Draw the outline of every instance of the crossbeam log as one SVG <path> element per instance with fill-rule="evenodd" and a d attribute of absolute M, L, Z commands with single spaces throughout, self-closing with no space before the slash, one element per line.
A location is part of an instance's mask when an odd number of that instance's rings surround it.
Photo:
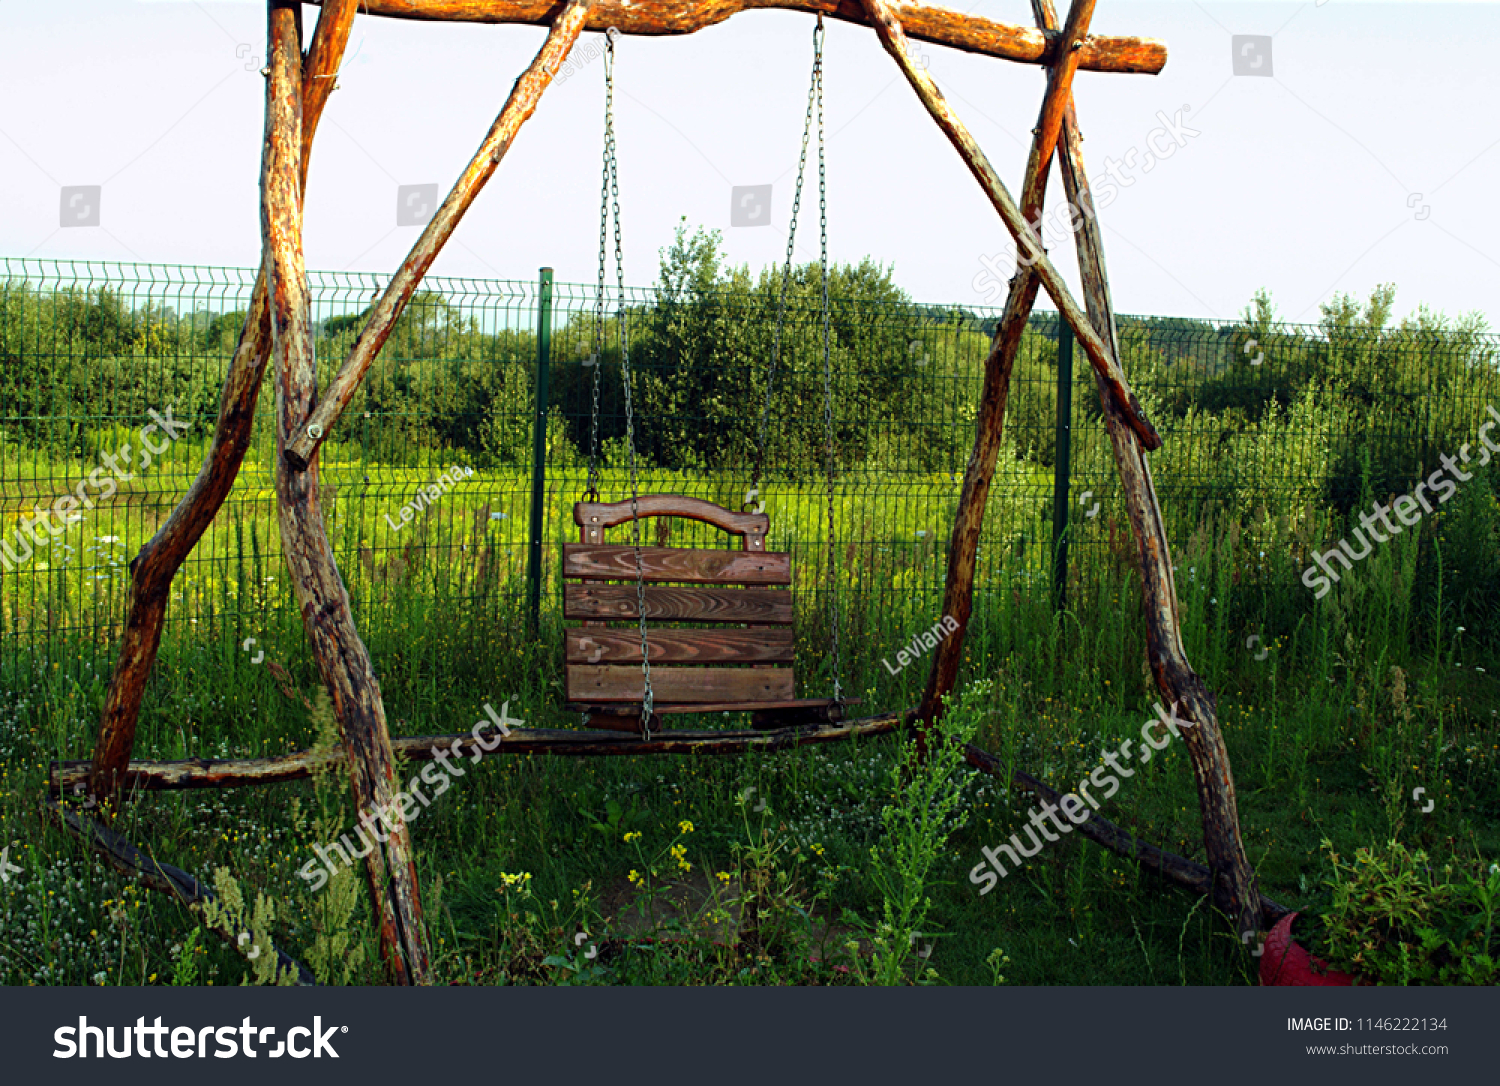
<path fill-rule="evenodd" d="M 1090 817 L 1077 828 L 1082 836 L 1107 849 L 1138 863 L 1169 881 L 1198 895 L 1209 895 L 1216 906 L 1232 914 L 1235 904 L 1220 881 L 1217 885 L 1209 868 L 1143 841 L 1096 813 L 1091 812 Z M 966 744 L 964 753 L 967 763 L 998 779 L 1054 805 L 1060 804 L 1063 795 L 1023 770 L 1013 770 L 1007 778 L 1004 764 L 995 756 L 972 744 Z M 1258 895 L 1260 910 L 1271 924 L 1290 912 L 1287 907 L 1264 895 Z"/>
<path fill-rule="evenodd" d="M 601 33 L 612 27 L 627 35 L 655 36 L 692 34 L 745 11 L 779 9 L 822 14 L 832 19 L 869 27 L 871 20 L 858 0 L 699 0 L 690 4 L 676 0 L 598 0 L 584 29 Z M 941 7 L 914 3 L 897 3 L 892 5 L 910 37 L 963 51 L 1027 64 L 1051 66 L 1056 63 L 1057 34 L 1031 28 L 1009 25 Z M 554 0 L 363 0 L 360 10 L 375 16 L 410 20 L 551 25 L 561 5 Z M 1152 38 L 1100 36 L 1088 39 L 1079 51 L 1078 64 L 1084 71 L 1159 74 L 1167 60 L 1166 44 Z"/>
<path fill-rule="evenodd" d="M 633 733 L 593 732 L 565 729 L 514 728 L 507 735 L 470 733 L 394 738 L 391 746 L 398 757 L 415 761 L 432 760 L 438 751 L 448 750 L 456 757 L 474 760 L 485 757 L 540 754 L 586 756 L 666 754 L 684 756 L 742 754 L 751 751 L 776 751 L 798 746 L 873 737 L 894 732 L 913 719 L 914 710 L 909 709 L 836 724 L 793 726 L 770 730 L 665 730 L 643 740 Z M 132 761 L 125 775 L 125 788 L 142 791 L 167 791 L 266 785 L 305 779 L 324 768 L 347 764 L 347 753 L 340 747 L 328 752 L 303 751 L 265 758 Z M 53 762 L 48 776 L 52 792 L 72 795 L 86 779 L 88 762 Z"/>

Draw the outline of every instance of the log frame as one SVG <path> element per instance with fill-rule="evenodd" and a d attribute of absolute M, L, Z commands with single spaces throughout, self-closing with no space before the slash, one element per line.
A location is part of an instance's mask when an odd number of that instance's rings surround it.
<path fill-rule="evenodd" d="M 1184 732 L 1199 798 L 1206 852 L 1213 881 L 1213 893 L 1242 936 L 1260 930 L 1265 916 L 1256 876 L 1245 850 L 1238 819 L 1236 788 L 1212 692 L 1192 668 L 1182 639 L 1180 615 L 1169 542 L 1145 451 L 1133 440 L 1119 405 L 1106 396 L 1100 386 L 1101 404 L 1137 546 L 1147 630 L 1147 656 L 1159 691 L 1167 704 L 1184 706 L 1183 717 L 1197 724 Z M 1086 212 L 1075 239 L 1089 317 L 1100 337 L 1107 339 L 1111 353 L 1118 357 L 1118 336 L 1104 259 L 1102 234 L 1094 210 L 1081 150 L 1082 137 L 1071 105 L 1065 118 L 1060 168 L 1068 200 Z M 1044 19 L 1051 0 L 1035 0 Z"/>
<path fill-rule="evenodd" d="M 1211 694 L 1186 661 L 1166 539 L 1145 453 L 1161 445 L 1121 371 L 1099 233 L 1084 175 L 1070 85 L 1077 70 L 1158 73 L 1165 63 L 1165 47 L 1152 39 L 1088 37 L 1095 0 L 1077 0 L 1060 32 L 1049 0 L 1032 0 L 1040 30 L 1005 26 L 940 8 L 882 0 L 712 0 L 687 7 L 657 0 L 323 0 L 314 40 L 304 58 L 299 2 L 267 0 L 269 72 L 262 185 L 263 259 L 249 310 L 223 389 L 213 443 L 193 486 L 133 562 L 128 616 L 92 762 L 57 768 L 56 787 L 87 788 L 109 818 L 124 787 L 203 787 L 293 779 L 312 770 L 294 757 L 269 775 L 247 768 L 254 780 L 234 781 L 236 771 L 193 762 L 172 770 L 130 761 L 143 688 L 155 660 L 172 579 L 224 501 L 246 453 L 261 380 L 274 349 L 279 457 L 277 484 L 283 539 L 310 641 L 342 727 L 357 799 L 362 807 L 387 806 L 394 780 L 394 752 L 369 657 L 356 631 L 318 510 L 316 453 L 428 268 L 498 164 L 581 32 L 616 27 L 625 34 L 688 34 L 745 10 L 784 8 L 872 26 L 938 124 L 953 142 L 1030 263 L 1018 274 L 988 358 L 981 414 L 959 511 L 982 519 L 1016 346 L 1039 287 L 1047 288 L 1093 365 L 1140 552 L 1148 619 L 1148 651 L 1159 688 L 1199 726 L 1188 732 L 1211 866 L 1207 870 L 1139 843 L 1105 822 L 1096 841 L 1150 862 L 1177 881 L 1213 895 L 1249 930 L 1282 907 L 1260 897 L 1239 836 L 1234 788 Z M 548 25 L 547 41 L 513 90 L 485 141 L 385 292 L 325 399 L 318 403 L 301 250 L 301 213 L 312 141 L 358 11 L 387 17 Z M 1050 73 L 1019 208 L 933 82 L 907 55 L 907 35 L 918 40 L 1050 68 Z M 741 733 L 677 733 L 647 738 L 528 729 L 504 738 L 501 750 L 581 755 L 733 753 L 880 734 L 940 714 L 946 654 L 937 654 L 921 709 L 841 724 Z M 382 950 L 398 980 L 430 980 L 409 832 L 398 826 L 386 849 L 372 851 L 367 872 L 380 918 Z M 1077 233 L 1087 312 L 1075 301 L 1028 224 L 1041 209 L 1051 157 L 1061 141 L 1060 168 L 1071 200 L 1088 212 Z M 946 593 L 964 589 L 960 636 L 944 641 L 958 651 L 969 612 L 977 522 L 955 527 Z M 971 747 L 970 762 L 993 773 L 993 758 Z M 1046 796 L 1046 785 L 1017 773 L 1016 783 Z M 408 757 L 420 757 L 420 738 L 396 743 Z"/>
<path fill-rule="evenodd" d="M 268 69 L 261 189 L 263 264 L 267 273 L 278 451 L 303 422 L 317 394 L 310 319 L 310 300 L 303 261 L 300 173 L 302 137 L 302 86 L 300 0 L 268 0 Z M 317 470 L 294 474 L 279 463 L 276 484 L 282 549 L 308 638 L 346 743 L 353 752 L 349 766 L 356 808 L 362 811 L 386 809 L 393 795 L 394 763 L 378 687 L 368 653 L 355 630 L 346 591 L 332 557 L 319 500 Z M 431 978 L 409 831 L 398 819 L 387 840 L 369 851 L 365 866 L 384 958 L 397 983 L 425 982 Z"/>
<path fill-rule="evenodd" d="M 1138 550 L 1147 628 L 1147 654 L 1156 683 L 1168 704 L 1183 706 L 1182 717 L 1198 725 L 1184 731 L 1198 793 L 1215 896 L 1242 933 L 1259 930 L 1266 914 L 1240 833 L 1235 788 L 1212 693 L 1189 665 L 1183 643 L 1169 546 L 1146 456 L 1131 417 L 1096 366 L 1095 376 Z M 1023 294 L 1032 269 L 1019 267 L 991 356 L 1002 355 L 994 372 L 988 364 L 975 448 L 966 477 L 950 553 L 944 607 L 961 623 L 956 635 L 945 640 L 935 655 L 919 713 L 924 729 L 943 712 L 942 698 L 955 684 L 967 619 L 971 613 L 974 564 L 984 506 L 1003 419 L 1009 371 L 1004 333 L 1019 336 L 1031 303 Z M 1059 165 L 1067 197 L 1081 212 L 1076 241 L 1090 328 L 1118 365 L 1118 340 L 1103 253 L 1103 243 L 1082 158 L 1081 135 L 1072 101 L 1052 102 L 1049 87 L 1032 159 L 1048 129 L 1048 110 L 1061 104 Z M 1032 0 L 1037 22 L 1049 31 L 1058 25 L 1052 0 Z M 1072 29 L 1083 5 L 1093 8 L 1090 0 L 1075 0 L 1068 24 Z"/>
<path fill-rule="evenodd" d="M 598 0 L 584 29 L 601 33 L 612 27 L 627 35 L 657 36 L 690 34 L 720 23 L 738 13 L 753 10 L 778 9 L 826 15 L 830 19 L 866 26 L 872 25 L 859 0 L 697 0 L 689 5 L 671 0 Z M 984 18 L 938 6 L 902 2 L 894 5 L 910 37 L 963 51 L 1032 65 L 1054 65 L 1058 48 L 1055 33 L 994 22 Z M 563 5 L 556 0 L 363 0 L 360 6 L 364 14 L 408 20 L 550 25 Z M 1151 38 L 1102 36 L 1088 39 L 1078 54 L 1082 70 L 1156 75 L 1166 66 L 1166 45 Z"/>

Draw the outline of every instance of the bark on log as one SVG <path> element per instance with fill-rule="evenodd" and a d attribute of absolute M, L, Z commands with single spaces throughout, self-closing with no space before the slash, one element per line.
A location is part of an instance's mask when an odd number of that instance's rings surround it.
<path fill-rule="evenodd" d="M 915 717 L 911 709 L 836 724 L 788 727 L 773 730 L 723 731 L 667 730 L 643 741 L 633 733 L 590 732 L 559 729 L 514 729 L 504 737 L 481 733 L 482 744 L 471 732 L 452 735 L 394 738 L 391 746 L 398 757 L 415 761 L 431 760 L 437 750 L 455 750 L 456 757 L 545 754 L 574 756 L 651 755 L 722 755 L 784 750 L 797 746 L 872 737 L 893 732 Z M 124 777 L 124 788 L 143 791 L 240 787 L 280 783 L 307 778 L 317 769 L 348 761 L 343 748 L 319 756 L 308 750 L 269 758 L 211 760 L 203 759 L 170 762 L 132 761 Z M 54 762 L 49 773 L 49 787 L 57 793 L 72 794 L 87 777 L 88 762 Z"/>
<path fill-rule="evenodd" d="M 297 472 L 305 469 L 351 400 L 408 302 L 461 219 L 496 170 L 524 122 L 529 119 L 581 33 L 593 0 L 572 0 L 557 20 L 531 66 L 518 78 L 504 106 L 472 160 L 426 227 L 380 298 L 325 395 L 286 449 L 285 459 Z"/>
<path fill-rule="evenodd" d="M 1238 932 L 1261 931 L 1262 911 L 1255 875 L 1244 848 L 1238 820 L 1236 791 L 1212 693 L 1189 664 L 1183 640 L 1169 544 L 1145 451 L 1131 438 L 1127 417 L 1100 384 L 1101 401 L 1131 524 L 1137 541 L 1147 633 L 1148 658 L 1158 687 L 1166 703 L 1182 705 L 1179 715 L 1198 725 L 1182 732 L 1192 763 L 1203 822 L 1205 851 L 1216 880 L 1215 898 L 1236 921 Z M 1080 270 L 1091 321 L 1113 356 L 1118 357 L 1118 340 L 1103 253 L 1102 233 L 1095 217 L 1081 150 L 1082 138 L 1071 106 L 1065 119 L 1059 164 L 1069 202 L 1086 211 L 1076 237 Z M 1048 0 L 1036 0 L 1039 18 L 1054 17 Z"/>
<path fill-rule="evenodd" d="M 918 67 L 908 50 L 907 38 L 888 0 L 862 0 L 886 49 L 900 67 L 935 121 L 948 137 L 986 193 L 1015 240 L 1018 252 L 1033 264 L 1033 269 L 1071 327 L 1099 377 L 1116 400 L 1144 448 L 1155 450 L 1162 442 L 1129 388 L 1117 362 L 1088 321 L 1087 314 L 1070 293 L 1063 278 L 1047 256 L 1005 186 L 966 127 L 950 107 L 925 69 Z"/>
<path fill-rule="evenodd" d="M 1258 890 L 1240 835 L 1234 784 L 1212 696 L 1188 663 L 1182 640 L 1169 548 L 1145 453 L 1132 437 L 1131 422 L 1096 367 L 1096 378 L 1138 548 L 1146 608 L 1149 660 L 1164 699 L 1187 707 L 1182 715 L 1200 726 L 1185 730 L 1204 822 L 1205 849 L 1223 887 L 1214 893 L 1243 931 L 1259 929 Z M 942 713 L 941 697 L 953 688 L 962 656 L 963 633 L 971 612 L 975 554 L 1003 418 L 1011 335 L 1017 342 L 1036 289 L 1027 268 L 1019 267 L 987 366 L 974 452 L 966 477 L 950 549 L 944 611 L 961 624 L 956 636 L 946 639 L 936 651 L 919 714 L 926 723 Z M 1102 238 L 1083 163 L 1080 132 L 1071 99 L 1044 104 L 1026 180 L 1029 186 L 1035 179 L 1036 155 L 1049 128 L 1049 109 L 1062 103 L 1060 167 L 1068 200 L 1083 212 L 1076 234 L 1089 323 L 1118 366 L 1118 341 L 1103 254 Z M 1050 0 L 1032 0 L 1037 20 L 1047 30 L 1055 30 L 1058 21 Z M 1070 12 L 1069 27 L 1088 14 L 1079 2 Z"/>
<path fill-rule="evenodd" d="M 282 548 L 310 644 L 352 757 L 349 765 L 358 811 L 384 810 L 393 798 L 394 763 L 378 688 L 368 654 L 354 627 L 347 594 L 332 558 L 319 501 L 316 469 L 295 474 L 279 463 L 276 485 Z M 303 260 L 299 167 L 302 143 L 300 42 L 297 0 L 271 0 L 268 23 L 269 67 L 262 183 L 263 252 L 268 273 L 277 415 L 277 451 L 303 425 L 316 395 L 307 285 Z M 382 847 L 372 848 L 365 861 L 384 957 L 397 983 L 427 983 L 431 978 L 409 831 L 398 819 Z"/>
<path fill-rule="evenodd" d="M 174 866 L 160 862 L 136 848 L 104 825 L 83 816 L 50 798 L 42 798 L 42 810 L 56 820 L 61 827 L 76 834 L 120 872 L 134 877 L 150 888 L 170 895 L 201 917 L 204 903 L 215 900 L 215 895 L 189 874 Z M 316 986 L 316 980 L 311 972 L 279 947 L 273 946 L 277 955 L 279 971 L 294 970 L 300 986 Z M 215 926 L 209 927 L 229 944 L 237 946 L 239 933 Z"/>
<path fill-rule="evenodd" d="M 159 649 L 163 618 L 175 574 L 212 521 L 232 487 L 250 442 L 255 408 L 271 347 L 264 264 L 253 289 L 251 304 L 222 389 L 216 429 L 209 452 L 194 482 L 162 527 L 130 563 L 131 585 L 126 622 L 96 741 L 90 791 L 106 813 L 113 810 L 122 772 L 130 760 L 144 688 Z M 304 110 L 302 139 L 301 186 L 306 190 L 307 154 L 343 52 L 358 0 L 331 0 L 321 11 L 305 66 L 306 79 L 322 89 Z"/>
<path fill-rule="evenodd" d="M 1207 894 L 1214 888 L 1210 870 L 1202 865 L 1142 841 L 1094 812 L 1089 819 L 1077 827 L 1081 835 L 1121 855 L 1134 860 L 1172 882 L 1199 895 Z M 1063 795 L 1025 772 L 1017 770 L 1011 774 L 1008 782 L 1056 806 Z M 969 764 L 1004 781 L 1006 776 L 1003 764 L 996 757 L 969 743 L 964 752 Z M 1290 911 L 1287 907 L 1261 894 L 1259 900 L 1262 913 L 1272 924 Z M 1234 915 L 1233 903 L 1220 885 L 1215 892 L 1214 904 L 1230 915 Z"/>
<path fill-rule="evenodd" d="M 599 0 L 584 29 L 602 32 L 613 26 L 626 35 L 686 35 L 721 22 L 738 13 L 751 10 L 781 9 L 823 14 L 832 19 L 869 26 L 869 17 L 857 0 L 699 0 L 690 4 L 675 0 Z M 1056 55 L 1056 35 L 1026 27 L 1008 25 L 937 6 L 898 2 L 893 7 L 911 37 L 968 52 L 1037 65 L 1054 65 Z M 561 5 L 554 0 L 366 0 L 360 6 L 367 14 L 401 19 L 551 25 Z M 1149 37 L 1098 37 L 1087 40 L 1078 55 L 1083 70 L 1149 74 L 1159 74 L 1167 60 L 1166 45 Z"/>
<path fill-rule="evenodd" d="M 975 443 L 966 471 L 949 549 L 943 614 L 951 616 L 959 625 L 955 634 L 941 641 L 934 655 L 919 711 L 923 726 L 918 740 L 925 745 L 926 727 L 943 713 L 942 696 L 953 689 L 962 660 L 967 624 L 971 616 L 976 559 L 990 487 L 1002 439 L 1010 378 L 1021 340 L 1041 282 L 1030 267 L 1019 261 L 1011 281 L 1006 306 L 985 364 L 985 380 L 977 413 Z M 1044 204 L 1047 176 L 1065 114 L 1071 107 L 1071 89 L 1078 53 L 1070 46 L 1086 36 L 1096 0 L 1075 0 L 1061 40 L 1064 44 L 1063 63 L 1052 69 L 1040 112 L 1024 178 L 1020 210 L 1028 223 L 1037 221 Z"/>

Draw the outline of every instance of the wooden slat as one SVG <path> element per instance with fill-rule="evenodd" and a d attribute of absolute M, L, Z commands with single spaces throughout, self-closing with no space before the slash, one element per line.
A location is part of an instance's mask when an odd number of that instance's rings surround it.
<path fill-rule="evenodd" d="M 837 704 L 831 699 L 812 698 L 746 702 L 700 703 L 667 705 L 653 701 L 653 714 L 659 716 L 769 710 L 817 709 Z M 568 701 L 563 708 L 568 712 L 613 713 L 619 711 L 621 703 L 606 704 Z M 861 703 L 861 699 L 846 699 L 843 705 L 856 705 Z M 638 696 L 634 704 L 640 704 Z"/>
<path fill-rule="evenodd" d="M 628 710 L 621 712 L 597 712 L 589 714 L 582 724 L 583 728 L 606 731 L 634 733 L 639 734 L 641 730 L 641 718 L 639 710 L 632 711 Z M 652 732 L 662 730 L 660 719 L 653 713 Z"/>
<path fill-rule="evenodd" d="M 653 696 L 664 705 L 706 703 L 739 704 L 792 699 L 794 692 L 794 675 L 789 669 L 654 667 L 651 671 Z M 643 695 L 643 678 L 639 666 L 570 665 L 566 668 L 568 700 L 595 703 L 639 703 Z"/>
<path fill-rule="evenodd" d="M 769 527 L 769 516 L 763 513 L 737 513 L 705 500 L 677 494 L 649 494 L 639 496 L 636 506 L 639 517 L 668 516 L 684 517 L 704 522 L 736 535 L 754 534 L 765 535 Z M 575 523 L 584 528 L 594 527 L 607 528 L 630 522 L 632 518 L 631 501 L 625 500 L 612 503 L 577 502 L 574 511 Z"/>
<path fill-rule="evenodd" d="M 791 592 L 783 590 L 760 588 L 733 589 L 725 588 L 652 587 L 644 590 L 647 619 L 710 622 L 739 622 L 789 626 L 792 622 Z M 638 619 L 637 587 L 633 585 L 570 584 L 565 586 L 565 619 L 625 620 Z"/>
<path fill-rule="evenodd" d="M 641 547 L 641 575 L 646 582 L 678 582 L 702 584 L 790 585 L 792 580 L 789 554 L 706 549 Z M 563 577 L 579 577 L 635 580 L 637 576 L 635 548 L 629 545 L 569 544 L 564 545 Z"/>
<path fill-rule="evenodd" d="M 659 663 L 791 663 L 794 659 L 793 633 L 788 627 L 750 629 L 665 629 L 648 631 L 648 652 L 653 666 Z M 641 663 L 639 630 L 584 627 L 566 630 L 566 662 L 570 664 L 596 663 Z"/>

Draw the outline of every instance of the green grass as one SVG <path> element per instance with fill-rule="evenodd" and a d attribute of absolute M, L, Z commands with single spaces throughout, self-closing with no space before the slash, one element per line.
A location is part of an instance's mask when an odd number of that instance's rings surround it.
<path fill-rule="evenodd" d="M 413 827 L 440 978 L 462 982 L 850 983 L 866 975 L 843 947 L 881 913 L 877 860 L 895 745 L 887 740 L 729 758 L 494 758 L 467 770 Z M 1278 517 L 1205 518 L 1172 526 L 1188 655 L 1216 692 L 1235 775 L 1244 838 L 1268 894 L 1296 908 L 1326 901 L 1322 839 L 1344 852 L 1394 836 L 1439 858 L 1500 855 L 1500 758 L 1493 651 L 1472 644 L 1445 615 L 1443 592 L 1418 591 L 1416 542 L 1386 546 L 1315 606 L 1298 582 L 1298 537 Z M 114 504 L 69 533 L 76 558 L 49 554 L 28 575 L 0 577 L 0 824 L 22 873 L 0 888 L 0 983 L 167 983 L 183 969 L 173 956 L 198 924 L 183 908 L 128 885 L 36 815 L 47 762 L 90 752 L 124 603 L 124 562 L 154 530 L 167 506 L 142 499 Z M 396 734 L 466 732 L 488 701 L 535 726 L 571 726 L 562 710 L 556 554 L 550 553 L 541 633 L 528 638 L 524 610 L 526 479 L 482 471 L 398 533 L 384 522 L 430 473 L 340 462 L 335 449 L 325 470 L 331 533 Z M 1028 802 L 967 769 L 960 776 L 969 823 L 950 839 L 930 879 L 931 968 L 947 983 L 990 983 L 996 946 L 1009 983 L 1251 984 L 1255 966 L 1223 916 L 1076 836 L 1049 846 L 985 897 L 966 879 L 981 850 L 1020 828 Z M 994 498 L 962 678 L 993 680 L 977 742 L 1066 792 L 1149 715 L 1157 694 L 1148 676 L 1129 527 L 1109 514 L 1077 524 L 1068 614 L 1054 615 L 1039 550 L 1016 542 L 1048 538 L 1041 500 Z M 143 705 L 136 754 L 144 759 L 273 754 L 314 744 L 310 714 L 241 643 L 251 636 L 310 701 L 316 676 L 283 583 L 264 450 L 258 450 L 204 548 L 179 576 L 160 657 Z M 120 826 L 128 840 L 210 881 L 217 866 L 278 901 L 276 939 L 302 957 L 320 934 L 347 930 L 366 953 L 352 980 L 382 980 L 362 892 L 346 918 L 295 876 L 320 837 L 315 812 L 350 805 L 343 780 L 228 792 L 160 793 L 133 803 Z M 835 505 L 840 538 L 888 540 L 838 549 L 845 685 L 871 711 L 912 704 L 925 678 L 925 659 L 892 677 L 881 663 L 939 616 L 947 528 L 958 493 L 943 477 L 896 498 L 854 488 Z M 825 512 L 816 484 L 766 486 L 776 544 L 796 554 L 799 681 L 806 693 L 826 693 L 831 679 L 820 540 Z M 1175 743 L 1123 784 L 1103 813 L 1154 844 L 1202 860 L 1196 793 L 1185 752 Z M 650 473 L 642 490 L 678 490 L 737 505 L 740 481 Z M 200 979 L 237 984 L 248 968 L 232 949 L 199 935 Z M 748 908 L 765 914 L 753 941 L 735 949 L 713 934 Z M 564 525 L 580 481 L 573 473 L 553 485 L 549 515 Z M 32 476 L 71 481 L 89 464 L 40 464 Z M 655 924 L 630 915 L 645 900 L 674 903 Z M 1437 805 L 1425 815 L 1409 797 L 1419 785 Z M 198 463 L 184 442 L 171 471 Z M 705 541 L 682 531 L 670 543 Z"/>

